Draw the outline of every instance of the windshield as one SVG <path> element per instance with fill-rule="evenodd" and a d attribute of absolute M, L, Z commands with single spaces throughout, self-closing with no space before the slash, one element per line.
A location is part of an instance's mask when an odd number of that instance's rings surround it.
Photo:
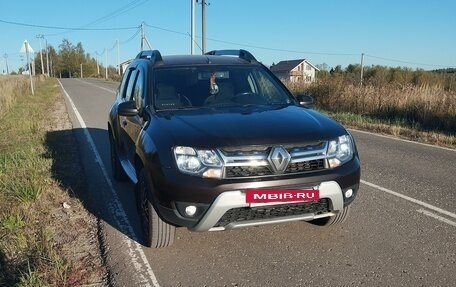
<path fill-rule="evenodd" d="M 292 101 L 282 86 L 278 84 L 277 80 L 269 75 L 266 71 L 259 67 L 223 66 L 197 66 L 199 67 L 177 68 L 165 68 L 157 69 L 154 75 L 154 91 L 153 104 L 157 110 L 208 107 L 224 107 L 254 105 L 289 105 Z"/>

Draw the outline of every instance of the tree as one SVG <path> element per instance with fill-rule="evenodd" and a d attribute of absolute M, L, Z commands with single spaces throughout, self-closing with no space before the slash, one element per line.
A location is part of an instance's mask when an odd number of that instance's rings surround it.
<path fill-rule="evenodd" d="M 83 71 L 83 76 L 88 77 L 92 77 L 97 76 L 97 61 L 88 54 L 85 53 L 82 43 L 80 42 L 74 45 L 67 39 L 63 39 L 57 52 L 54 47 L 50 46 L 48 47 L 50 71 L 51 75 L 59 77 L 79 77 L 81 72 L 81 64 Z M 41 61 L 38 53 L 34 60 L 37 71 L 41 71 L 46 67 L 41 67 Z"/>
<path fill-rule="evenodd" d="M 328 64 L 324 63 L 322 64 L 317 64 L 316 66 L 320 71 L 324 71 L 328 72 L 330 70 Z"/>
<path fill-rule="evenodd" d="M 332 69 L 333 73 L 342 73 L 343 71 L 341 65 L 337 65 L 336 67 Z"/>
<path fill-rule="evenodd" d="M 76 47 L 72 45 L 68 39 L 63 39 L 61 44 L 59 46 L 60 65 L 58 66 L 58 70 L 59 74 L 63 77 L 74 77 L 77 72 L 79 59 L 76 51 Z"/>

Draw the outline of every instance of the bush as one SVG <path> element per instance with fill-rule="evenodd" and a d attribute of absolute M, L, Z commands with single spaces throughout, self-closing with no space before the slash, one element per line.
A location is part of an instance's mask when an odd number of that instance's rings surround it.
<path fill-rule="evenodd" d="M 437 131 L 452 135 L 456 134 L 456 92 L 445 91 L 442 87 L 436 86 L 416 86 L 411 84 L 404 86 L 392 84 L 384 83 L 380 85 L 369 84 L 364 86 L 356 85 L 337 74 L 336 76 L 327 77 L 310 85 L 294 86 L 289 87 L 295 93 L 309 93 L 314 97 L 317 107 L 332 112 L 347 112 L 354 113 L 378 119 L 384 122 L 396 123 L 401 122 L 408 126 L 427 131 Z"/>

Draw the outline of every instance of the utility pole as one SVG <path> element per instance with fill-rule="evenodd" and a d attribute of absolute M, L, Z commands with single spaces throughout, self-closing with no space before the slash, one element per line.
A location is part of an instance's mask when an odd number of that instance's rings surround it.
<path fill-rule="evenodd" d="M 81 75 L 80 77 L 82 80 L 83 76 L 83 71 L 82 64 L 80 64 L 80 73 Z"/>
<path fill-rule="evenodd" d="M 47 76 L 50 77 L 49 59 L 49 50 L 48 46 L 47 39 L 45 39 L 46 51 L 46 56 L 47 60 L 46 58 L 47 64 Z"/>
<path fill-rule="evenodd" d="M 108 79 L 108 51 L 109 50 L 105 49 L 105 60 L 106 58 L 105 65 L 105 78 Z"/>
<path fill-rule="evenodd" d="M 36 53 L 32 52 L 32 57 L 31 61 L 33 76 L 36 76 L 35 63 L 35 54 Z"/>
<path fill-rule="evenodd" d="M 55 77 L 55 70 L 53 64 L 52 57 L 50 60 L 50 76 Z"/>
<path fill-rule="evenodd" d="M 99 56 L 98 52 L 96 52 L 97 56 L 97 60 L 96 58 L 97 62 L 97 75 L 100 75 L 100 68 L 99 64 L 100 60 L 99 61 Z"/>
<path fill-rule="evenodd" d="M 195 40 L 195 0 L 190 0 L 191 2 L 191 54 L 193 55 L 195 52 L 194 44 Z"/>
<path fill-rule="evenodd" d="M 3 56 L 5 59 L 6 64 L 6 68 L 7 76 L 9 74 L 8 59 L 8 54 L 5 53 Z"/>
<path fill-rule="evenodd" d="M 39 39 L 40 49 L 41 66 L 41 74 L 45 74 L 44 70 L 44 66 L 42 50 L 42 46 L 41 39 L 45 37 L 41 34 L 39 34 L 35 37 Z"/>
<path fill-rule="evenodd" d="M 361 65 L 360 80 L 360 84 L 362 87 L 363 83 L 363 67 L 364 53 L 361 53 Z"/>
<path fill-rule="evenodd" d="M 145 50 L 144 49 L 144 41 L 145 37 L 144 32 L 144 22 L 142 22 L 141 25 L 141 51 Z"/>
<path fill-rule="evenodd" d="M 206 50 L 206 27 L 205 16 L 206 0 L 201 0 L 202 10 L 202 54 L 205 54 Z"/>
<path fill-rule="evenodd" d="M 148 46 L 151 51 L 152 48 L 150 44 L 145 35 L 144 28 L 144 22 L 142 22 L 141 25 L 141 51 L 144 51 L 144 41 Z"/>
<path fill-rule="evenodd" d="M 117 66 L 118 74 L 119 76 L 121 72 L 120 71 L 120 46 L 118 38 L 117 40 Z"/>

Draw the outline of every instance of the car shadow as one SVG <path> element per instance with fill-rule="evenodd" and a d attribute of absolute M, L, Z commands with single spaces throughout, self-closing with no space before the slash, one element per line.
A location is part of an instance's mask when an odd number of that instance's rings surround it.
<path fill-rule="evenodd" d="M 45 143 L 48 151 L 45 156 L 52 160 L 52 176 L 69 195 L 80 200 L 87 211 L 93 214 L 96 218 L 105 222 L 132 240 L 144 245 L 143 238 L 133 194 L 133 184 L 128 182 L 122 183 L 116 182 L 112 177 L 109 159 L 109 143 L 107 130 L 92 128 L 75 128 L 63 130 L 46 132 Z M 91 134 L 90 138 L 96 148 L 96 153 L 88 140 L 87 133 Z"/>

